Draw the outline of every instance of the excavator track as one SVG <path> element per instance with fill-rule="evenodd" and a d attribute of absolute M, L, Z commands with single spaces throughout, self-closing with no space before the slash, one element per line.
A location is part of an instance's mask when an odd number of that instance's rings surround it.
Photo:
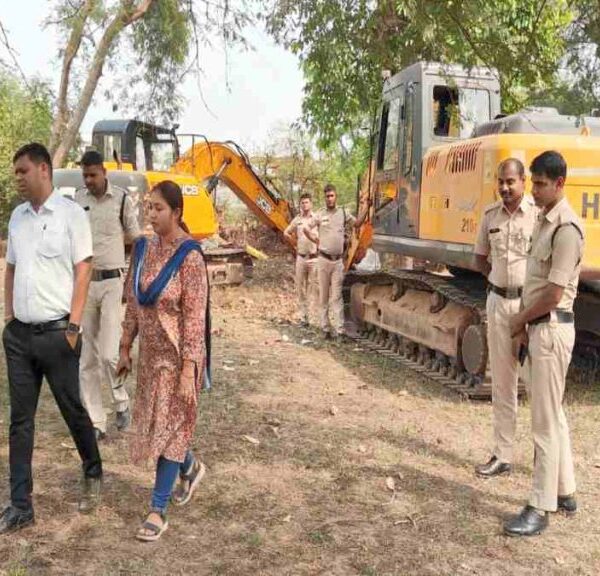
<path fill-rule="evenodd" d="M 469 373 L 459 358 L 454 358 L 421 342 L 410 339 L 406 335 L 365 320 L 353 318 L 351 297 L 352 285 L 363 284 L 369 286 L 402 285 L 402 291 L 411 290 L 438 295 L 442 309 L 449 301 L 471 312 L 471 323 L 481 332 L 485 333 L 486 314 L 486 294 L 484 282 L 475 277 L 463 278 L 439 275 L 420 271 L 396 270 L 388 272 L 362 272 L 352 271 L 346 276 L 344 293 L 346 305 L 350 310 L 347 334 L 361 347 L 379 354 L 413 370 L 450 389 L 466 397 L 476 399 L 489 399 L 492 393 L 490 372 L 487 366 L 487 352 L 483 364 L 484 368 L 477 374 Z M 519 394 L 524 394 L 525 386 L 519 382 Z"/>

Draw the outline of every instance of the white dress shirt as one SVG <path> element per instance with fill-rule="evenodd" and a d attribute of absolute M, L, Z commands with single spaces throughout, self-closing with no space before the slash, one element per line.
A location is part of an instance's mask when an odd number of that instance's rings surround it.
<path fill-rule="evenodd" d="M 93 255 L 92 236 L 89 221 L 83 209 L 73 201 L 54 192 L 36 212 L 29 202 L 19 205 L 13 212 L 9 223 L 6 262 L 15 266 L 15 274 L 13 296 L 13 310 L 16 318 L 25 323 L 41 323 L 61 319 L 70 313 L 74 284 L 74 266 Z"/>

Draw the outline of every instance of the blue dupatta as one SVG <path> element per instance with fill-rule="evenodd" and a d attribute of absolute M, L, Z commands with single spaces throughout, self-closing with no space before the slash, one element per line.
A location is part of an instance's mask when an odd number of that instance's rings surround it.
<path fill-rule="evenodd" d="M 137 302 L 142 306 L 154 306 L 158 301 L 162 293 L 169 283 L 178 272 L 188 254 L 192 251 L 198 251 L 204 259 L 204 254 L 200 243 L 192 239 L 188 239 L 182 242 L 144 292 L 141 286 L 141 279 L 147 247 L 147 239 L 143 236 L 135 242 L 133 258 L 133 289 Z M 210 358 L 211 354 L 211 328 L 209 279 L 207 271 L 206 283 L 207 287 L 207 303 L 205 317 L 206 372 L 204 376 L 205 387 L 210 390 L 211 384 Z"/>

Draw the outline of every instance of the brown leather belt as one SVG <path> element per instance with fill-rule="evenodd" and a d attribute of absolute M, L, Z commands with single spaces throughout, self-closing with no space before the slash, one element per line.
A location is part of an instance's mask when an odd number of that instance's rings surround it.
<path fill-rule="evenodd" d="M 561 310 L 554 310 L 552 313 L 548 313 L 529 322 L 530 325 L 534 325 L 554 321 L 558 323 L 574 323 L 574 313 L 569 311 Z"/>
<path fill-rule="evenodd" d="M 318 254 L 326 259 L 330 260 L 331 261 L 337 261 L 341 259 L 343 255 L 332 255 L 320 250 L 319 250 Z"/>
<path fill-rule="evenodd" d="M 496 286 L 492 283 L 488 283 L 488 290 L 497 294 L 503 298 L 508 299 L 517 299 L 521 297 L 522 293 L 522 287 L 510 287 L 504 288 Z"/>
<path fill-rule="evenodd" d="M 92 274 L 91 281 L 101 281 L 109 279 L 118 278 L 121 276 L 121 269 L 101 270 L 93 269 Z"/>
<path fill-rule="evenodd" d="M 317 257 L 317 253 L 303 254 L 298 253 L 297 255 L 302 258 L 305 259 L 312 259 Z"/>

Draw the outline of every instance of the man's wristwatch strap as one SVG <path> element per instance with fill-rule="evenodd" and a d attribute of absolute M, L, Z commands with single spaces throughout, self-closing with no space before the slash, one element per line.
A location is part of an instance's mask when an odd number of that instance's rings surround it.
<path fill-rule="evenodd" d="M 73 334 L 79 334 L 81 330 L 79 325 L 74 323 L 69 323 L 67 327 L 67 332 Z"/>

